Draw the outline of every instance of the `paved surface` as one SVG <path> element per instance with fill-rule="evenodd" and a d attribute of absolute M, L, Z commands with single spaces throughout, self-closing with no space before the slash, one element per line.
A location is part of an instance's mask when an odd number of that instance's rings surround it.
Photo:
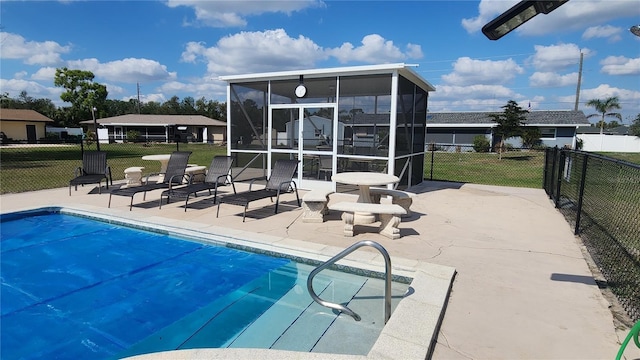
<path fill-rule="evenodd" d="M 573 236 L 571 228 L 547 197 L 543 190 L 426 182 L 411 190 L 419 194 L 412 205 L 413 217 L 401 220 L 401 239 L 390 240 L 376 233 L 376 225 L 356 226 L 354 238 L 343 237 L 343 225 L 338 213 L 331 213 L 323 224 L 302 223 L 302 209 L 291 205 L 296 203 L 293 195 L 283 195 L 280 212 L 275 216 L 268 199 L 250 204 L 246 222 L 242 223 L 242 208 L 224 203 L 220 208 L 220 215 L 216 219 L 216 206 L 195 199 L 186 213 L 180 200 L 157 209 L 159 193 L 150 193 L 144 203 L 141 195 L 136 196 L 132 213 L 128 211 L 129 198 L 113 196 L 111 209 L 107 209 L 109 195 L 105 190 L 100 196 L 92 186 L 86 186 L 69 196 L 66 188 L 0 196 L 0 211 L 5 212 L 48 205 L 75 207 L 90 206 L 106 213 L 125 217 L 143 213 L 148 216 L 222 226 L 231 231 L 251 231 L 266 236 L 284 237 L 302 241 L 310 247 L 331 246 L 343 248 L 359 240 L 373 240 L 381 243 L 399 264 L 417 260 L 452 267 L 457 271 L 432 359 L 614 359 L 627 330 L 617 330 L 608 303 L 597 286 L 582 254 L 579 240 Z M 356 199 L 354 194 L 332 194 L 330 202 Z M 630 344 L 625 354 L 629 359 L 640 358 L 640 351 Z"/>

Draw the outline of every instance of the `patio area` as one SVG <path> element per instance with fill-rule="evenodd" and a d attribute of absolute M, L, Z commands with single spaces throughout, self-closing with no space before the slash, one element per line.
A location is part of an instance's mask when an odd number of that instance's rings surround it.
<path fill-rule="evenodd" d="M 583 255 L 579 239 L 573 236 L 572 229 L 541 189 L 513 188 L 451 183 L 425 182 L 408 190 L 417 194 L 413 201 L 411 217 L 401 219 L 399 239 L 391 240 L 366 227 L 377 224 L 356 226 L 354 238 L 343 237 L 343 222 L 337 212 L 330 213 L 324 223 L 302 223 L 302 208 L 295 206 L 295 195 L 283 194 L 278 214 L 274 214 L 268 199 L 250 204 L 244 224 L 241 207 L 223 204 L 216 219 L 216 206 L 196 198 L 189 202 L 189 208 L 185 213 L 182 201 L 175 201 L 158 209 L 159 190 L 148 194 L 146 203 L 138 196 L 130 213 L 128 199 L 116 198 L 107 209 L 108 191 L 99 192 L 91 186 L 80 187 L 69 196 L 67 188 L 0 196 L 0 208 L 3 213 L 46 206 L 61 206 L 126 218 L 157 222 L 182 221 L 194 227 L 216 226 L 223 227 L 231 234 L 246 234 L 290 241 L 318 250 L 327 247 L 343 249 L 360 240 L 372 240 L 380 243 L 388 250 L 394 266 L 409 266 L 418 261 L 455 268 L 457 273 L 454 279 L 432 358 L 439 359 L 613 359 L 629 329 L 618 330 L 608 301 L 598 287 Z M 355 194 L 332 194 L 330 202 L 355 200 Z M 630 344 L 624 354 L 629 358 L 640 358 L 640 351 Z M 246 189 L 245 184 L 237 184 L 238 192 Z M 398 349 L 398 358 L 404 358 L 402 349 Z M 208 356 L 200 351 L 197 356 Z M 308 358 L 321 358 L 316 354 Z M 302 358 L 296 354 L 290 358 Z"/>

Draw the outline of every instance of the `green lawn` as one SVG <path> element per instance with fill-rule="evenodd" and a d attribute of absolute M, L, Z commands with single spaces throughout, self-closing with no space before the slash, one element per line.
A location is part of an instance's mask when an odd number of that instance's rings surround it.
<path fill-rule="evenodd" d="M 640 165 L 640 153 L 636 152 L 637 153 L 626 153 L 606 152 L 600 152 L 597 154 L 613 158 Z"/>
<path fill-rule="evenodd" d="M 511 151 L 503 154 L 501 160 L 496 153 L 456 152 L 434 152 L 433 180 L 440 180 L 506 186 L 541 188 L 543 179 L 544 152 L 540 151 Z M 425 178 L 431 178 L 431 162 L 430 153 L 426 154 Z"/>
<path fill-rule="evenodd" d="M 82 165 L 80 147 L 79 145 L 71 145 L 67 147 L 46 147 L 22 148 L 0 147 L 0 193 L 13 193 L 68 186 L 69 181 L 74 175 L 74 170 Z M 144 166 L 144 174 L 160 171 L 160 162 L 142 160 L 141 156 L 155 154 L 167 154 L 177 150 L 176 144 L 160 144 L 126 143 L 124 144 L 101 144 L 100 149 L 108 152 L 108 161 L 114 181 L 124 179 L 124 169 L 133 166 Z M 189 163 L 208 166 L 215 155 L 226 154 L 226 147 L 204 144 L 179 144 L 179 151 L 192 151 Z M 89 150 L 95 150 L 95 145 L 85 148 Z"/>
<path fill-rule="evenodd" d="M 492 185 L 541 188 L 543 175 L 544 151 L 510 151 L 502 155 L 502 160 L 494 153 L 458 152 L 434 152 L 433 180 L 453 181 Z M 68 186 L 68 181 L 73 177 L 74 169 L 81 165 L 80 145 L 71 145 L 67 147 L 46 147 L 22 148 L 0 147 L 0 193 L 13 193 Z M 113 180 L 124 180 L 124 169 L 133 166 L 145 166 L 144 174 L 160 171 L 160 163 L 156 161 L 145 161 L 140 158 L 145 155 L 169 153 L 178 149 L 182 151 L 192 151 L 189 163 L 208 166 L 215 155 L 226 154 L 226 147 L 198 143 L 182 144 L 161 144 L 126 143 L 122 144 L 101 144 L 101 150 L 108 151 L 108 162 L 112 170 Z M 640 163 L 640 154 L 619 154 L 607 153 L 606 156 L 612 156 L 629 162 Z M 431 152 L 425 154 L 424 178 L 431 179 Z M 96 150 L 94 144 L 85 149 Z"/>

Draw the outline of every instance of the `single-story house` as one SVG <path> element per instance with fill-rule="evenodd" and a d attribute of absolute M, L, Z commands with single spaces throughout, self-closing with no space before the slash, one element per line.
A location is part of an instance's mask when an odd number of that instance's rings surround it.
<path fill-rule="evenodd" d="M 162 142 L 171 142 L 176 141 L 187 142 L 222 143 L 226 142 L 226 122 L 199 115 L 163 115 L 141 114 L 128 114 L 119 116 L 96 119 L 98 126 L 98 135 L 100 140 L 105 141 L 107 137 L 109 142 L 122 142 L 126 140 L 128 131 L 136 131 L 139 135 L 138 140 Z M 94 131 L 94 120 L 81 121 L 81 124 Z"/>
<path fill-rule="evenodd" d="M 55 121 L 33 110 L 27 109 L 10 109 L 0 108 L 0 129 L 3 141 L 6 139 L 12 139 L 13 141 L 26 142 L 32 144 L 37 143 L 39 139 L 43 139 L 46 134 L 46 125 Z"/>
<path fill-rule="evenodd" d="M 442 144 L 468 146 L 473 145 L 473 140 L 477 135 L 485 136 L 493 146 L 499 142 L 499 136 L 496 136 L 494 130 L 497 125 L 489 115 L 501 112 L 444 112 L 442 113 L 429 113 L 427 117 L 426 144 Z M 540 131 L 542 145 L 552 147 L 556 146 L 561 147 L 569 146 L 575 148 L 577 128 L 591 125 L 582 111 L 558 111 L 531 111 L 526 114 L 525 127 L 537 127 Z M 522 147 L 522 140 L 518 137 L 507 139 L 507 143 L 515 147 Z"/>

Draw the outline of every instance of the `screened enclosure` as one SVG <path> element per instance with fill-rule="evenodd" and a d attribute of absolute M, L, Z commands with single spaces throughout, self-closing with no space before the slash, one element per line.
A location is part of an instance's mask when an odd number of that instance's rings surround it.
<path fill-rule="evenodd" d="M 382 65 L 291 71 L 221 77 L 227 84 L 228 151 L 236 160 L 237 177 L 245 179 L 266 176 L 277 159 L 285 158 L 300 160 L 295 182 L 303 189 L 325 188 L 335 190 L 335 183 L 331 181 L 332 175 L 342 172 L 353 171 L 381 172 L 397 175 L 401 180 L 398 187 L 406 187 L 422 182 L 423 177 L 426 117 L 429 92 L 436 89 L 406 64 L 387 64 Z"/>

